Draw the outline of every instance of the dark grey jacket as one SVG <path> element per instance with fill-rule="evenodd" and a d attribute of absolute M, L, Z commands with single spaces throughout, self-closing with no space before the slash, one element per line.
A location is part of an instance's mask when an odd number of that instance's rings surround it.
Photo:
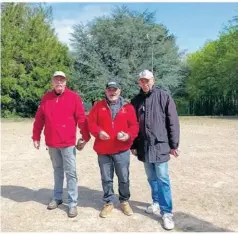
<path fill-rule="evenodd" d="M 178 115 L 176 110 L 176 106 L 171 96 L 165 91 L 154 86 L 148 94 L 144 94 L 141 89 L 140 93 L 131 100 L 131 103 L 135 108 L 140 127 L 139 133 L 137 138 L 135 139 L 131 149 L 137 149 L 138 159 L 145 162 L 152 162 L 150 163 L 158 162 L 160 163 L 168 161 L 170 158 L 169 153 L 171 149 L 177 149 L 179 145 L 180 128 L 179 125 Z"/>

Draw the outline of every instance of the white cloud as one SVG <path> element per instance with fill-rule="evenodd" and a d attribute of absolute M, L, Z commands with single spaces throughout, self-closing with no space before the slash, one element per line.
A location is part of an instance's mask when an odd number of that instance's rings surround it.
<path fill-rule="evenodd" d="M 112 9 L 112 5 L 106 4 L 102 4 L 104 5 L 88 5 L 82 8 L 82 10 L 77 13 L 78 17 L 75 18 L 73 14 L 72 17 L 73 18 L 55 19 L 53 22 L 54 27 L 57 35 L 60 41 L 67 44 L 70 48 L 70 42 L 69 37 L 70 39 L 70 33 L 74 32 L 73 31 L 72 27 L 76 24 L 82 23 L 84 24 L 90 21 L 96 17 L 99 17 L 104 15 L 108 15 L 111 9 Z"/>
<path fill-rule="evenodd" d="M 55 30 L 60 41 L 64 42 L 64 43 L 68 44 L 69 42 L 70 33 L 72 33 L 72 26 L 78 22 L 76 20 L 64 19 L 62 20 L 54 20 L 53 25 L 54 23 Z"/>

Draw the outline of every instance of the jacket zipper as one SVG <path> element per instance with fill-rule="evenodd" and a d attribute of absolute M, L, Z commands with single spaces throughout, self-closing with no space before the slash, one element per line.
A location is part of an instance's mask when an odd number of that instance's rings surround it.
<path fill-rule="evenodd" d="M 111 115 L 112 123 L 112 127 L 114 130 L 114 122 L 118 114 L 123 107 L 124 105 L 121 106 L 118 111 L 117 114 L 116 114 L 114 119 L 113 120 L 112 113 L 110 106 L 109 106 L 107 102 L 107 107 L 109 108 Z"/>
<path fill-rule="evenodd" d="M 146 138 L 148 139 L 148 136 L 146 126 L 146 121 L 147 123 L 146 119 L 147 117 L 146 108 L 146 100 L 147 100 L 145 97 L 144 104 L 144 129 Z"/>
<path fill-rule="evenodd" d="M 65 92 L 61 93 L 61 94 L 57 96 L 56 103 L 58 103 L 60 96 L 63 96 L 61 95 Z"/>

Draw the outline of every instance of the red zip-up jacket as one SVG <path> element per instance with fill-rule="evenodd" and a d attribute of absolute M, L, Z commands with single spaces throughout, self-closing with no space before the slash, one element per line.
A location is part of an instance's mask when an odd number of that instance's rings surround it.
<path fill-rule="evenodd" d="M 40 141 L 40 138 L 43 127 L 44 127 L 44 132 L 46 145 L 50 147 L 57 148 L 65 147 L 74 146 L 76 142 L 76 130 L 77 124 L 80 129 L 81 134 L 85 141 L 87 141 L 91 138 L 87 126 L 87 121 L 82 101 L 79 95 L 67 88 L 66 88 L 61 95 L 56 95 L 54 90 L 48 92 L 42 97 L 39 108 L 38 108 L 33 126 L 33 135 L 32 137 L 33 141 Z"/>
<path fill-rule="evenodd" d="M 88 127 L 90 132 L 95 138 L 94 146 L 94 150 L 99 154 L 114 154 L 130 149 L 133 142 L 138 133 L 139 128 L 134 108 L 130 103 L 125 104 L 120 108 L 113 121 L 110 108 L 107 103 L 105 99 L 103 99 L 95 104 L 92 108 L 88 116 Z M 124 142 L 117 139 L 117 134 L 121 131 L 129 134 L 130 138 Z M 104 131 L 110 136 L 110 140 L 101 140 L 99 137 L 99 133 L 102 129 Z"/>

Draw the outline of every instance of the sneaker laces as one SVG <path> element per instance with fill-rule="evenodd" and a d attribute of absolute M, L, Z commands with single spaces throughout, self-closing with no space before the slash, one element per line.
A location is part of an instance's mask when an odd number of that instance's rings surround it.
<path fill-rule="evenodd" d="M 173 214 L 167 213 L 165 214 L 164 214 L 162 218 L 163 218 L 163 220 L 167 219 L 169 222 L 173 222 Z"/>
<path fill-rule="evenodd" d="M 154 208 L 157 209 L 159 208 L 159 204 L 155 203 L 152 203 L 151 206 L 154 210 Z"/>

